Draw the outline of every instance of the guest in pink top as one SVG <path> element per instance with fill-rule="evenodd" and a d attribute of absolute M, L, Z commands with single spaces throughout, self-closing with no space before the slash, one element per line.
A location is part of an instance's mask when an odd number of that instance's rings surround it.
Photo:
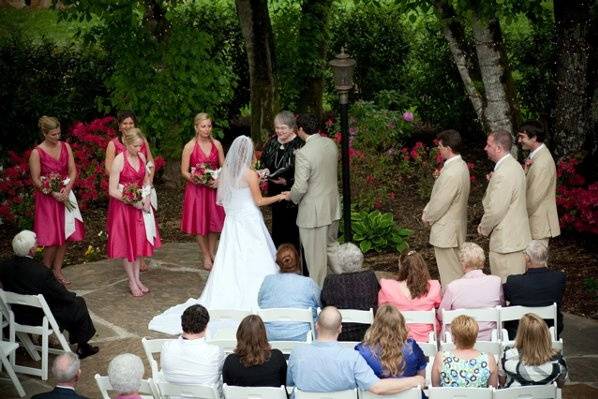
<path fill-rule="evenodd" d="M 459 257 L 460 262 L 463 268 L 464 274 L 462 278 L 455 280 L 448 284 L 441 303 L 439 309 L 453 310 L 458 309 L 494 307 L 500 305 L 504 305 L 501 277 L 491 275 L 485 275 L 482 270 L 485 262 L 485 255 L 483 249 L 475 243 L 469 242 L 464 242 L 460 248 Z M 496 324 L 489 322 L 479 322 L 478 340 L 490 341 L 492 329 L 496 329 Z"/>
<path fill-rule="evenodd" d="M 34 228 L 37 238 L 37 244 L 44 247 L 43 258 L 43 263 L 46 267 L 51 268 L 56 279 L 65 286 L 71 283 L 62 273 L 62 265 L 65 255 L 67 241 L 82 241 L 84 233 L 84 228 L 81 216 L 78 209 L 69 197 L 77 176 L 77 172 L 71 148 L 67 143 L 60 141 L 61 134 L 60 123 L 56 117 L 42 116 L 39 120 L 38 124 L 44 139 L 42 143 L 32 150 L 29 160 L 29 166 L 33 184 L 36 190 L 34 194 L 35 202 Z M 52 176 L 56 176 L 61 181 L 59 189 L 48 186 Z M 65 208 L 69 205 L 70 212 Z"/>
<path fill-rule="evenodd" d="M 216 204 L 216 197 L 217 179 L 206 181 L 201 181 L 195 172 L 204 167 L 213 170 L 219 169 L 224 164 L 224 153 L 221 143 L 212 137 L 212 121 L 207 113 L 199 113 L 194 118 L 195 137 L 186 144 L 183 150 L 181 162 L 181 173 L 187 182 L 184 195 L 181 228 L 183 232 L 197 236 L 197 241 L 203 256 L 203 269 L 211 270 L 215 256 L 218 237 L 223 227 L 225 214 L 222 206 Z"/>
<path fill-rule="evenodd" d="M 421 255 L 415 251 L 409 251 L 406 255 L 402 255 L 399 262 L 399 271 L 396 279 L 381 279 L 380 284 L 381 288 L 378 294 L 378 301 L 380 306 L 384 304 L 390 304 L 402 311 L 425 311 L 437 308 L 441 300 L 441 287 L 439 281 L 431 279 L 427 265 Z M 420 342 L 427 342 L 429 334 L 433 329 L 433 325 L 419 324 L 408 324 L 409 336 Z M 439 327 L 437 323 L 437 331 L 439 331 Z"/>

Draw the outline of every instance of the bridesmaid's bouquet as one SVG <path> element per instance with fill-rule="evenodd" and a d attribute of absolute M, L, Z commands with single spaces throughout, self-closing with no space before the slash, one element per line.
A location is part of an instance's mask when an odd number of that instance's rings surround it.
<path fill-rule="evenodd" d="M 60 193 L 63 187 L 70 182 L 70 178 L 65 179 L 58 173 L 52 171 L 49 175 L 40 177 L 42 185 L 41 189 L 42 193 L 47 195 L 55 192 Z M 71 212 L 76 206 L 67 198 L 64 202 L 65 207 Z"/>
<path fill-rule="evenodd" d="M 124 185 L 122 192 L 122 201 L 130 205 L 136 206 L 138 204 L 142 201 L 142 188 L 138 184 L 134 183 Z"/>
<path fill-rule="evenodd" d="M 191 167 L 191 171 L 192 179 L 195 184 L 199 184 L 207 186 L 211 186 L 211 183 L 217 179 L 220 169 L 211 169 L 207 163 L 200 163 L 195 166 Z"/>

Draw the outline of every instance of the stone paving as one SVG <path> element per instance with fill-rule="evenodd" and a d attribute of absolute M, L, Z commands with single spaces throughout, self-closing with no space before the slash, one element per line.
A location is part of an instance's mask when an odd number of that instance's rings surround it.
<path fill-rule="evenodd" d="M 74 283 L 69 288 L 85 298 L 98 332 L 92 342 L 100 347 L 100 353 L 83 360 L 81 380 L 77 388 L 78 392 L 90 398 L 101 398 L 94 379 L 95 372 L 106 376 L 109 361 L 118 354 L 125 352 L 135 353 L 144 360 L 146 378 L 150 376 L 149 366 L 145 358 L 141 342 L 142 337 L 160 338 L 166 335 L 147 330 L 147 322 L 155 315 L 173 305 L 183 302 L 191 297 L 198 297 L 208 275 L 204 270 L 199 268 L 200 256 L 196 244 L 192 242 L 166 243 L 153 257 L 155 266 L 142 274 L 143 281 L 152 291 L 141 298 L 133 298 L 128 292 L 127 280 L 119 262 L 108 260 L 71 266 L 65 269 L 65 275 Z M 572 399 L 585 398 L 598 398 L 598 322 L 566 314 L 563 338 L 565 342 L 565 353 L 570 370 L 570 382 L 565 388 L 563 397 Z M 34 394 L 50 390 L 54 382 L 51 377 L 47 382 L 35 377 L 18 374 L 27 394 L 27 398 Z M 16 392 L 6 374 L 0 372 L 0 398 L 17 398 Z M 18 358 L 27 362 L 26 355 L 20 354 Z"/>

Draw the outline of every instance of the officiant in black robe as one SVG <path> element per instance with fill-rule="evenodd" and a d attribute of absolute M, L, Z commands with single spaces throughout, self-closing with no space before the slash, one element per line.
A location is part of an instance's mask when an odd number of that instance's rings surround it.
<path fill-rule="evenodd" d="M 294 182 L 295 151 L 302 147 L 304 143 L 296 134 L 296 126 L 295 117 L 290 111 L 283 111 L 276 116 L 274 121 L 276 134 L 271 137 L 264 147 L 261 158 L 262 167 L 269 169 L 268 182 L 268 195 L 272 196 L 291 189 Z M 301 251 L 298 228 L 296 222 L 298 207 L 290 201 L 281 201 L 271 205 L 272 217 L 272 238 L 276 248 L 284 243 L 290 243 L 296 246 L 297 250 Z"/>

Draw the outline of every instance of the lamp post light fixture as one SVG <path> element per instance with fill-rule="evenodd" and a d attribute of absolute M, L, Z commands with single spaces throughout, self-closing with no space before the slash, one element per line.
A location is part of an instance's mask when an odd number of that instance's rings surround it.
<path fill-rule="evenodd" d="M 353 79 L 353 73 L 356 62 L 341 48 L 341 53 L 337 55 L 335 59 L 330 61 L 329 63 L 333 70 L 335 87 L 339 94 L 341 130 L 342 137 L 341 144 L 342 163 L 343 207 L 344 234 L 345 242 L 352 242 L 351 213 L 351 198 L 350 175 L 349 142 L 350 143 L 348 120 L 348 114 L 349 92 L 354 86 Z"/>

